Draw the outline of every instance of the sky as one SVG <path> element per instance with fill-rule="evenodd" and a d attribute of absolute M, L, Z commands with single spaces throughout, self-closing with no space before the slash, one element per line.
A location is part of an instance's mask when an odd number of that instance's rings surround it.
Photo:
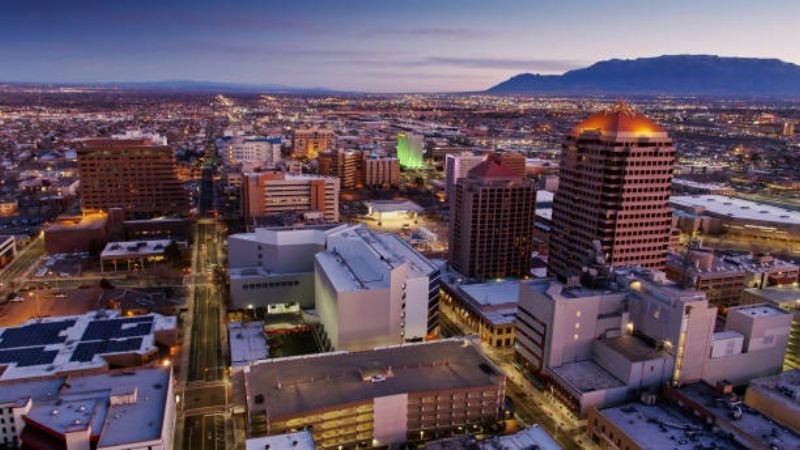
<path fill-rule="evenodd" d="M 429 92 L 482 90 L 521 72 L 556 74 L 609 58 L 631 58 L 673 54 L 715 54 L 725 56 L 771 57 L 800 64 L 800 1 L 796 0 L 552 0 L 240 0 L 136 0 L 0 0 L 0 81 L 31 82 L 85 82 L 198 80 L 324 88 L 368 92 Z"/>

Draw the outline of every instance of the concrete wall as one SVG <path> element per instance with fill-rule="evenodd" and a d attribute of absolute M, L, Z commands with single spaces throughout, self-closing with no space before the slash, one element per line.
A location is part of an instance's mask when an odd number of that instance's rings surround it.
<path fill-rule="evenodd" d="M 424 338 L 427 334 L 428 313 L 429 291 L 429 281 L 427 277 L 420 277 L 406 280 L 405 319 L 405 339 L 411 339 Z"/>
<path fill-rule="evenodd" d="M 725 379 L 736 385 L 744 384 L 752 379 L 776 374 L 780 372 L 782 368 L 785 349 L 785 343 L 784 346 L 766 350 L 756 351 L 714 359 L 706 359 L 703 372 L 703 380 L 712 385 L 718 381 Z"/>
<path fill-rule="evenodd" d="M 352 351 L 372 349 L 379 346 L 394 345 L 402 343 L 399 326 L 399 321 L 392 323 L 388 301 L 389 289 L 372 289 L 358 291 L 340 292 L 337 299 L 338 313 L 338 342 L 333 342 L 335 350 L 343 350 Z"/>
<path fill-rule="evenodd" d="M 244 278 L 230 278 L 230 287 L 231 309 L 245 309 L 251 307 L 264 307 L 270 304 L 296 302 L 303 308 L 309 308 L 314 307 L 314 272 L 288 274 L 277 274 L 270 276 L 256 276 Z M 285 281 L 299 283 L 295 286 L 269 287 L 246 290 L 242 287 L 246 284 L 263 283 L 275 283 Z"/>
<path fill-rule="evenodd" d="M 408 397 L 407 393 L 374 398 L 373 411 L 373 434 L 378 446 L 405 442 L 407 438 L 408 404 Z"/>
<path fill-rule="evenodd" d="M 339 323 L 337 299 L 337 294 L 331 282 L 319 266 L 318 262 L 315 261 L 315 267 L 314 282 L 315 290 L 314 294 L 315 302 L 315 307 L 325 332 L 332 346 L 336 349 L 341 349 L 337 346 L 339 339 Z"/>
<path fill-rule="evenodd" d="M 315 254 L 325 249 L 324 243 L 318 244 L 317 243 L 277 245 L 259 242 L 236 235 L 232 235 L 228 239 L 229 268 L 262 267 L 267 270 L 280 273 L 307 272 L 313 271 L 313 258 Z M 263 255 L 260 259 L 257 254 Z"/>

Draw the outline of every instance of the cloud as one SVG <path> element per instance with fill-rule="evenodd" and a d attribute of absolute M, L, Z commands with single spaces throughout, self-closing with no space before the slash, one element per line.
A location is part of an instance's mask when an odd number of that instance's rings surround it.
<path fill-rule="evenodd" d="M 382 27 L 380 28 L 375 27 L 366 29 L 357 32 L 356 35 L 364 37 L 396 36 L 413 37 L 428 37 L 465 39 L 484 38 L 492 34 L 487 30 L 469 28 L 433 27 L 410 27 L 406 28 L 396 27 Z"/>

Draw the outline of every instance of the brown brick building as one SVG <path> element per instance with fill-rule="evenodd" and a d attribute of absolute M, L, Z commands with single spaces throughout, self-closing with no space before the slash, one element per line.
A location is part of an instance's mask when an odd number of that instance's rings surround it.
<path fill-rule="evenodd" d="M 517 175 L 497 157 L 493 156 L 471 169 L 465 178 L 459 179 L 455 185 L 455 197 L 451 206 L 449 260 L 455 270 L 469 277 L 485 279 L 528 276 L 532 247 L 536 194 L 535 182 Z"/>
<path fill-rule="evenodd" d="M 167 215 L 188 215 L 190 208 L 189 196 L 177 174 L 175 152 L 171 146 L 161 145 L 153 145 L 150 139 L 93 139 L 85 141 L 83 146 L 77 150 L 80 187 L 81 206 L 83 211 L 107 211 L 112 208 L 122 208 L 128 217 L 149 217 Z"/>

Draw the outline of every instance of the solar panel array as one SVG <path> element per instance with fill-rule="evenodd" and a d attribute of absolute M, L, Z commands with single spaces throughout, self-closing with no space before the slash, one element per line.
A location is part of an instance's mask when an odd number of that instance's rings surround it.
<path fill-rule="evenodd" d="M 70 358 L 70 362 L 91 362 L 96 355 L 137 351 L 140 347 L 145 337 L 153 331 L 155 319 L 152 315 L 114 319 L 93 320 L 86 327 Z M 0 364 L 14 364 L 18 367 L 52 364 L 59 353 L 59 349 L 45 350 L 48 345 L 65 344 L 67 337 L 64 331 L 74 326 L 78 320 L 71 319 L 57 322 L 34 323 L 19 327 L 6 329 L 0 336 Z"/>
<path fill-rule="evenodd" d="M 154 316 L 141 316 L 136 317 L 95 321 L 89 324 L 80 340 L 83 341 L 89 341 L 140 336 L 149 334 L 152 328 Z"/>
<path fill-rule="evenodd" d="M 19 367 L 34 366 L 38 365 L 51 364 L 54 360 L 59 351 L 53 350 L 44 351 L 45 347 L 32 347 L 30 348 L 7 350 L 0 351 L 0 364 L 15 363 Z"/>
<path fill-rule="evenodd" d="M 62 331 L 74 326 L 76 322 L 75 320 L 66 320 L 61 322 L 39 323 L 30 324 L 20 327 L 6 329 L 0 337 L 0 349 L 27 347 L 56 344 L 65 342 L 66 337 L 59 335 Z"/>
<path fill-rule="evenodd" d="M 82 342 L 78 344 L 72 355 L 70 361 L 77 362 L 91 362 L 95 355 L 102 354 L 125 352 L 131 352 L 139 349 L 143 339 L 139 337 L 121 340 Z"/>

